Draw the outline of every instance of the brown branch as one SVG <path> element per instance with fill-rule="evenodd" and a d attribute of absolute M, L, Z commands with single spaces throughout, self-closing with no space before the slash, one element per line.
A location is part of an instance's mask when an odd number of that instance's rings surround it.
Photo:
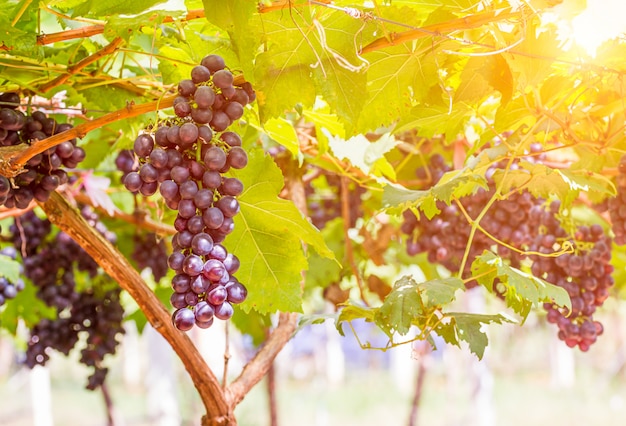
<path fill-rule="evenodd" d="M 268 372 L 276 356 L 293 335 L 296 329 L 298 314 L 294 313 L 280 313 L 278 324 L 264 344 L 254 357 L 244 368 L 242 372 L 226 389 L 226 398 L 230 406 L 234 408 L 245 396 Z"/>
<path fill-rule="evenodd" d="M 111 54 L 123 43 L 123 39 L 120 37 L 116 37 L 113 41 L 103 48 L 73 65 L 67 67 L 67 72 L 40 86 L 39 89 L 43 94 L 53 88 L 63 84 L 74 74 L 102 58 Z"/>
<path fill-rule="evenodd" d="M 48 34 L 44 34 L 37 36 L 37 45 L 45 45 L 78 38 L 85 38 L 104 33 L 105 25 L 98 24 L 74 29 L 67 30 L 55 33 Z M 189 10 L 186 16 L 179 21 L 188 21 L 206 17 L 204 9 Z M 174 17 L 169 16 L 164 18 L 163 23 L 170 23 L 175 21 Z M 154 15 L 147 20 L 152 22 L 158 15 Z"/>
<path fill-rule="evenodd" d="M 366 306 L 370 306 L 365 298 L 364 289 L 364 285 L 356 264 L 352 242 L 349 235 L 350 224 L 350 201 L 349 196 L 348 179 L 344 176 L 340 176 L 340 182 L 341 186 L 340 190 L 341 204 L 341 209 L 343 221 L 344 241 L 345 245 L 346 255 L 354 276 L 357 282 L 361 299 Z"/>
<path fill-rule="evenodd" d="M 174 227 L 160 222 L 155 221 L 145 212 L 140 212 L 138 211 L 132 214 L 125 213 L 116 209 L 110 217 L 121 220 L 128 223 L 134 224 L 143 229 L 155 232 L 157 234 L 162 236 L 169 235 L 173 235 L 177 232 Z M 83 193 L 76 193 L 71 196 L 79 203 L 88 205 L 98 210 L 99 213 L 109 214 L 102 206 L 95 206 L 90 197 Z"/>
<path fill-rule="evenodd" d="M 86 135 L 88 132 L 120 120 L 129 118 L 166 108 L 171 107 L 176 96 L 172 95 L 159 100 L 137 105 L 131 103 L 126 107 L 90 121 L 81 124 L 73 128 L 44 139 L 24 148 L 24 145 L 5 147 L 0 148 L 0 174 L 9 177 L 13 177 L 20 173 L 23 167 L 30 158 L 44 151 L 65 141 Z"/>
<path fill-rule="evenodd" d="M 479 27 L 492 22 L 513 18 L 517 18 L 521 16 L 521 12 L 512 12 L 509 8 L 505 11 L 490 11 L 451 20 L 400 33 L 391 33 L 389 39 L 382 37 L 373 41 L 362 49 L 360 53 L 363 54 L 399 44 L 423 38 L 441 35 L 444 33 L 455 31 L 461 31 Z"/>
<path fill-rule="evenodd" d="M 187 335 L 177 330 L 172 323 L 169 313 L 124 256 L 84 220 L 78 211 L 69 204 L 59 193 L 53 192 L 49 200 L 39 204 L 47 214 L 48 219 L 71 237 L 115 280 L 133 297 L 152 326 L 167 340 L 183 363 L 193 382 L 205 406 L 208 415 L 216 426 L 232 424 L 224 395 L 217 379 Z"/>

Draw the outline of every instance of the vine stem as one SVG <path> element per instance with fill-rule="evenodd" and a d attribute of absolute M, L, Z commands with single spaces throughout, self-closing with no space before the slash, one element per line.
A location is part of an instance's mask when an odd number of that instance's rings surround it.
<path fill-rule="evenodd" d="M 120 120 L 134 117 L 140 115 L 169 107 L 171 107 L 176 95 L 170 95 L 162 99 L 137 105 L 130 103 L 124 108 L 110 113 L 93 120 L 83 123 L 66 131 L 59 133 L 37 142 L 29 146 L 13 146 L 0 148 L 0 174 L 9 177 L 13 177 L 20 173 L 23 167 L 29 159 L 40 153 L 65 141 L 79 137 L 83 137 L 91 131 Z"/>
<path fill-rule="evenodd" d="M 39 204 L 50 220 L 73 239 L 134 299 L 150 323 L 170 344 L 184 365 L 192 380 L 206 408 L 207 416 L 213 419 L 210 425 L 229 425 L 233 424 L 225 398 L 218 380 L 187 335 L 177 330 L 172 323 L 169 313 L 156 296 L 122 254 L 82 218 L 79 212 L 59 193 L 53 192 L 49 200 Z"/>
<path fill-rule="evenodd" d="M 39 89 L 42 93 L 46 92 L 65 83 L 72 76 L 89 65 L 97 61 L 101 58 L 109 55 L 116 51 L 119 46 L 123 43 L 123 39 L 120 37 L 116 37 L 108 45 L 91 55 L 81 60 L 75 64 L 67 67 L 66 73 L 60 75 L 52 80 L 40 86 Z"/>

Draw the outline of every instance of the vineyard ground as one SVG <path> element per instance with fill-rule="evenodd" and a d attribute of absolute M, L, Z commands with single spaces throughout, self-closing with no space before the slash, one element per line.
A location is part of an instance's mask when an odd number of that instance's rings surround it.
<path fill-rule="evenodd" d="M 608 334 L 601 338 L 590 353 L 585 354 L 575 351 L 576 379 L 572 387 L 558 387 L 551 384 L 553 368 L 549 360 L 551 349 L 560 346 L 554 339 L 551 328 L 544 325 L 532 314 L 529 327 L 496 327 L 490 336 L 493 343 L 485 359 L 493 374 L 493 405 L 495 425 L 503 418 L 509 426 L 529 426 L 549 424 L 601 424 L 605 426 L 622 426 L 626 413 L 626 374 L 623 367 L 618 372 L 618 346 L 626 340 L 625 330 L 619 328 L 619 319 L 626 307 L 624 302 L 610 306 L 605 320 Z M 301 381 L 279 374 L 277 381 L 278 415 L 282 425 L 323 426 L 405 425 L 408 417 L 412 391 L 403 391 L 395 385 L 388 370 L 380 369 L 358 370 L 347 365 L 347 373 L 343 383 L 331 387 L 322 377 L 314 376 Z M 464 351 L 448 347 L 442 353 L 432 353 L 429 359 L 419 419 L 420 423 L 435 426 L 470 426 L 482 424 L 470 397 L 472 385 L 471 372 L 478 364 Z M 84 371 L 70 358 L 55 357 L 51 371 L 54 420 L 56 425 L 74 424 L 97 426 L 106 424 L 101 393 L 84 391 Z M 0 377 L 0 424 L 4 426 L 31 426 L 32 421 L 27 370 L 15 375 Z M 129 387 L 122 382 L 119 356 L 112 363 L 110 390 L 117 410 L 127 426 L 151 426 L 144 389 Z M 266 386 L 263 382 L 251 392 L 237 409 L 239 424 L 249 426 L 266 426 L 268 422 Z M 184 371 L 178 371 L 180 412 L 184 413 L 184 425 L 193 425 L 201 410 L 201 403 Z M 375 389 L 386 389 L 382 393 Z"/>

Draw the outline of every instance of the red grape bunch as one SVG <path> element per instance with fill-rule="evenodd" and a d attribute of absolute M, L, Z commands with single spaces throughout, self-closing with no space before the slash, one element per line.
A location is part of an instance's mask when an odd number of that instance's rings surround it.
<path fill-rule="evenodd" d="M 203 329 L 210 327 L 216 317 L 225 321 L 233 315 L 232 304 L 241 303 L 247 297 L 247 289 L 232 275 L 239 269 L 240 261 L 221 244 L 234 227 L 233 217 L 239 212 L 240 207 L 237 198 L 243 191 L 243 183 L 236 178 L 224 176 L 231 169 L 241 169 L 247 165 L 247 155 L 242 146 L 242 139 L 236 132 L 226 130 L 232 123 L 242 117 L 246 105 L 256 98 L 249 82 L 235 88 L 233 74 L 227 69 L 222 58 L 216 55 L 208 55 L 191 72 L 191 78 L 183 80 L 178 85 L 178 96 L 174 101 L 175 117 L 158 126 L 154 132 L 140 134 L 135 140 L 133 150 L 138 159 L 139 168 L 133 172 L 128 158 L 120 159 L 118 166 L 125 174 L 124 185 L 130 191 L 149 196 L 159 191 L 168 208 L 179 211 L 173 225 L 177 231 L 172 240 L 173 252 L 168 258 L 168 266 L 177 273 L 172 280 L 173 293 L 170 300 L 176 310 L 172 317 L 175 327 L 186 332 L 196 325 Z"/>
<path fill-rule="evenodd" d="M 567 253 L 556 257 L 531 255 L 532 265 L 531 270 L 534 275 L 566 290 L 570 296 L 572 308 L 570 312 L 551 303 L 544 304 L 549 322 L 556 324 L 559 330 L 558 337 L 570 347 L 578 346 L 580 350 L 587 351 L 603 331 L 602 324 L 593 320 L 593 314 L 609 296 L 609 289 L 615 284 L 612 275 L 613 267 L 610 263 L 612 242 L 600 225 L 584 226 L 578 227 L 573 238 L 569 237 L 560 224 L 556 216 L 559 210 L 560 203 L 555 201 L 546 209 L 537 206 L 532 209 L 529 223 L 539 231 L 529 249 L 540 253 L 549 254 L 562 247 L 567 242 L 576 248 L 574 253 Z"/>
<path fill-rule="evenodd" d="M 23 172 L 12 179 L 12 182 L 4 176 L 0 176 L 0 204 L 10 208 L 26 209 L 33 199 L 44 203 L 57 187 L 67 182 L 67 173 L 61 167 L 75 168 L 85 157 L 85 151 L 80 147 L 76 147 L 76 139 L 71 139 L 53 147 L 31 158 L 26 164 Z M 66 123 L 58 124 L 55 119 L 47 117 L 45 113 L 37 110 L 28 116 L 19 110 L 20 98 L 16 93 L 3 93 L 0 97 L 0 146 L 13 146 L 23 144 L 31 144 L 70 129 L 73 125 Z"/>

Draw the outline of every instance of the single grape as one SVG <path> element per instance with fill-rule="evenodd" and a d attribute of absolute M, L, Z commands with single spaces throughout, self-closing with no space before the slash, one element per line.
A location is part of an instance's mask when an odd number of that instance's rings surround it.
<path fill-rule="evenodd" d="M 224 60 L 221 56 L 212 54 L 207 56 L 202 59 L 201 64 L 210 70 L 211 73 L 214 73 L 225 68 L 225 64 Z"/>
<path fill-rule="evenodd" d="M 195 94 L 194 99 L 199 109 L 209 109 L 214 103 L 216 95 L 212 88 L 208 86 L 202 86 L 197 89 Z"/>
<path fill-rule="evenodd" d="M 202 65 L 199 65 L 194 67 L 191 71 L 191 78 L 193 83 L 197 84 L 209 81 L 211 74 L 210 70 L 206 67 Z"/>
<path fill-rule="evenodd" d="M 236 304 L 241 303 L 246 299 L 247 295 L 247 290 L 245 286 L 238 281 L 231 280 L 225 287 L 227 291 L 227 298 L 228 302 Z"/>
<path fill-rule="evenodd" d="M 178 330 L 184 331 L 188 331 L 194 326 L 195 322 L 195 316 L 193 311 L 185 307 L 175 311 L 172 317 L 173 323 Z"/>

